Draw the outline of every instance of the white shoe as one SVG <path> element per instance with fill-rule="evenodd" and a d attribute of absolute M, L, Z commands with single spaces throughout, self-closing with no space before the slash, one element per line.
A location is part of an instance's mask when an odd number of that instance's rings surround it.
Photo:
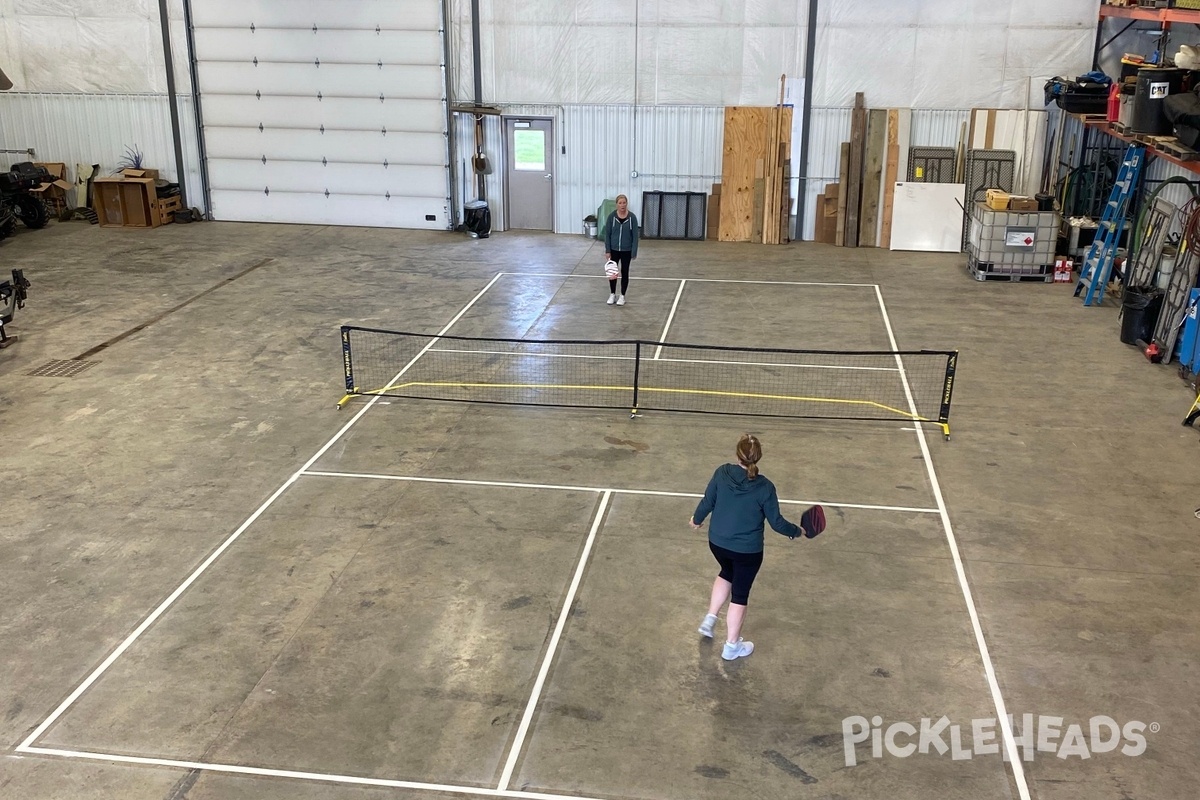
<path fill-rule="evenodd" d="M 623 306 L 626 302 L 625 297 L 623 294 L 618 297 L 616 301 L 616 305 Z"/>
<path fill-rule="evenodd" d="M 617 302 L 617 294 L 611 294 L 607 301 L 607 305 L 612 305 Z"/>
<path fill-rule="evenodd" d="M 732 661 L 738 658 L 748 656 L 754 651 L 754 646 L 752 642 L 746 642 L 740 639 L 735 643 L 726 641 L 722 654 L 722 658 L 727 661 Z"/>
<path fill-rule="evenodd" d="M 704 618 L 698 630 L 700 634 L 707 638 L 713 638 L 714 634 L 714 627 L 719 618 L 715 615 L 708 614 Z"/>

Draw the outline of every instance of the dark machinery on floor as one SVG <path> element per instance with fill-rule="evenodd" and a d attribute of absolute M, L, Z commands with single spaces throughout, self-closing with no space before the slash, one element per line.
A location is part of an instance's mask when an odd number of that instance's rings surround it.
<path fill-rule="evenodd" d="M 22 162 L 12 166 L 8 172 L 0 173 L 0 240 L 11 234 L 18 219 L 29 229 L 39 229 L 45 227 L 49 220 L 49 210 L 43 198 L 31 192 L 42 184 L 52 182 L 54 178 L 49 171 L 30 162 Z"/>
<path fill-rule="evenodd" d="M 12 321 L 15 311 L 24 307 L 27 296 L 27 291 L 31 284 L 24 276 L 22 270 L 14 269 L 12 273 L 12 280 L 0 280 L 0 349 L 5 348 L 17 340 L 17 336 L 9 336 L 3 327 Z"/>

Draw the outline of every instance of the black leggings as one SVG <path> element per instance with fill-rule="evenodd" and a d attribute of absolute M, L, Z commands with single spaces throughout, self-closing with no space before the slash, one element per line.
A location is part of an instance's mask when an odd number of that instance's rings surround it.
<path fill-rule="evenodd" d="M 732 583 L 731 603 L 744 606 L 748 604 L 748 597 L 754 580 L 763 562 L 763 552 L 751 553 L 741 553 L 725 549 L 710 542 L 710 550 L 721 567 L 719 578 Z"/>
<path fill-rule="evenodd" d="M 626 294 L 629 281 L 629 271 L 632 258 L 632 253 L 629 251 L 612 251 L 610 254 L 611 259 L 619 264 L 621 269 L 621 279 L 620 292 L 622 295 Z M 614 294 L 617 292 L 617 283 L 616 279 L 609 279 L 610 292 Z"/>

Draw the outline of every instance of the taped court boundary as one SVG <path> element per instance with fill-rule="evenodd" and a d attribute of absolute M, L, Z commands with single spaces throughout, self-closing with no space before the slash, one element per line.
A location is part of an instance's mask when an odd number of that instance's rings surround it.
<path fill-rule="evenodd" d="M 696 493 L 641 489 L 630 489 L 562 484 L 543 484 L 527 482 L 498 481 L 407 476 L 376 473 L 362 473 L 320 470 L 302 470 L 300 475 L 314 477 L 387 480 L 393 481 L 539 490 L 572 491 L 604 494 L 602 493 L 699 499 L 704 495 Z M 910 513 L 940 513 L 939 508 L 930 508 L 838 502 L 822 500 L 779 499 L 781 505 L 809 506 L 819 504 L 827 507 Z"/>
<path fill-rule="evenodd" d="M 313 772 L 150 757 L 140 757 L 96 752 L 23 745 L 17 748 L 17 753 L 160 767 L 258 777 L 283 778 L 315 782 L 383 788 L 409 789 L 441 793 L 484 797 L 509 798 L 516 800 L 605 800 L 588 796 L 452 785 Z"/>
<path fill-rule="evenodd" d="M 142 621 L 16 748 L 16 752 L 75 758 L 277 777 L 289 777 L 304 780 L 431 790 L 478 796 L 514 798 L 543 798 L 551 800 L 593 800 L 573 795 L 544 794 L 472 787 L 456 787 L 414 782 L 390 781 L 281 770 L 137 757 L 38 747 L 33 745 L 177 600 L 283 493 L 303 475 L 381 399 L 375 395 L 271 495 L 155 608 Z M 1001 738 L 1018 795 L 1023 800 L 1031 798 L 1023 766 L 981 624 L 922 426 L 916 425 L 915 434 L 922 453 L 971 623 L 1001 730 Z M 711 282 L 873 287 L 892 348 L 897 349 L 896 340 L 880 287 L 876 284 L 808 284 L 793 282 L 715 280 Z M 435 335 L 445 335 L 505 274 L 534 275 L 538 273 L 498 273 Z M 912 417 L 919 418 L 899 353 L 895 357 Z M 395 383 L 428 351 L 436 339 L 432 339 L 388 383 Z M 589 277 L 572 275 L 551 275 L 548 277 Z M 652 277 L 645 280 L 684 280 Z"/>
<path fill-rule="evenodd" d="M 867 283 L 781 281 L 742 279 L 714 279 L 687 277 L 645 276 L 639 274 L 635 280 L 679 282 L 680 281 L 710 283 L 752 284 L 790 286 L 839 287 L 878 288 L 878 284 Z M 574 278 L 608 280 L 607 276 L 601 275 L 570 273 L 550 273 L 516 272 L 503 271 L 497 274 L 504 276 Z"/>

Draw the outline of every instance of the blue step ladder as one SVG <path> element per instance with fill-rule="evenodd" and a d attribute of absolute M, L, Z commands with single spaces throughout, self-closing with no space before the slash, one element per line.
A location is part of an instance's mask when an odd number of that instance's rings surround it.
<path fill-rule="evenodd" d="M 1073 295 L 1077 297 L 1086 289 L 1083 305 L 1101 304 L 1123 232 L 1131 198 L 1136 191 L 1145 154 L 1145 147 L 1141 145 L 1130 145 L 1126 152 L 1094 239 L 1080 269 L 1080 277 Z"/>

